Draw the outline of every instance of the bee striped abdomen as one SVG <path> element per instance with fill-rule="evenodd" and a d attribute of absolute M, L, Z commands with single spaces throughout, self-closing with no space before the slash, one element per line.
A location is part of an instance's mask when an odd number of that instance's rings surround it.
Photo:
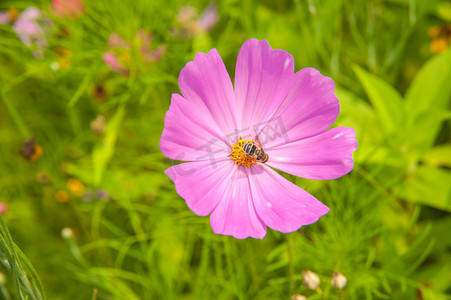
<path fill-rule="evenodd" d="M 247 155 L 252 156 L 254 156 L 257 149 L 257 146 L 251 143 L 245 143 L 242 147 L 243 152 Z"/>
<path fill-rule="evenodd" d="M 269 157 L 268 156 L 263 150 L 263 149 L 252 143 L 245 143 L 244 145 L 243 143 L 242 149 L 243 151 L 246 155 L 255 157 L 256 160 L 262 163 L 266 163 L 267 162 Z"/>
<path fill-rule="evenodd" d="M 262 163 L 266 163 L 268 161 L 269 157 L 267 153 L 260 149 L 260 150 L 256 152 L 257 160 Z"/>

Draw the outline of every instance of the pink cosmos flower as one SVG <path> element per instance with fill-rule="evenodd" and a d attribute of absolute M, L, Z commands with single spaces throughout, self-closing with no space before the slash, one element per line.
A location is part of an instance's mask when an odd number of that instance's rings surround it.
<path fill-rule="evenodd" d="M 191 38 L 196 34 L 200 32 L 210 32 L 213 28 L 219 21 L 219 15 L 217 9 L 217 4 L 211 2 L 205 9 L 199 17 L 197 10 L 192 6 L 188 4 L 183 6 L 179 12 L 176 18 L 179 28 L 172 28 L 172 33 L 176 36 L 184 38 Z"/>
<path fill-rule="evenodd" d="M 131 58 L 130 54 L 133 46 L 133 42 L 124 40 L 121 36 L 116 33 L 112 33 L 108 40 L 109 51 L 105 52 L 102 56 L 103 61 L 108 65 L 113 72 L 118 72 L 125 76 L 129 76 L 130 72 Z M 138 53 L 143 63 L 148 64 L 159 61 L 166 51 L 166 46 L 162 45 L 158 46 L 156 49 L 152 49 L 153 34 L 143 29 L 142 29 L 137 32 L 135 41 L 138 47 Z"/>
<path fill-rule="evenodd" d="M 50 8 L 51 12 L 56 16 L 60 18 L 67 17 L 74 19 L 78 17 L 83 14 L 83 2 L 80 0 L 52 0 L 52 5 Z"/>
<path fill-rule="evenodd" d="M 316 221 L 330 210 L 311 195 L 275 172 L 273 168 L 291 174 L 309 179 L 326 180 L 338 178 L 351 171 L 353 167 L 352 153 L 357 147 L 354 129 L 343 127 L 328 129 L 334 122 L 339 112 L 339 104 L 334 92 L 334 82 L 312 68 L 306 68 L 294 73 L 294 61 L 292 56 L 285 51 L 271 48 L 267 42 L 251 39 L 244 43 L 238 55 L 234 87 L 216 48 L 206 54 L 200 53 L 181 70 L 179 77 L 179 85 L 182 95 L 173 94 L 170 107 L 165 117 L 165 126 L 160 143 L 160 148 L 165 156 L 176 160 L 191 161 L 168 168 L 165 172 L 174 182 L 177 191 L 194 213 L 203 216 L 210 214 L 211 227 L 215 233 L 231 235 L 237 238 L 264 238 L 267 226 L 281 232 L 291 232 Z M 246 154 L 244 144 L 258 145 L 256 136 L 262 148 L 269 158 L 265 163 L 254 153 Z"/>
<path fill-rule="evenodd" d="M 153 39 L 153 34 L 141 28 L 136 35 L 136 39 L 139 45 L 139 52 L 144 63 L 150 63 L 158 61 L 162 58 L 166 51 L 166 45 L 159 45 L 156 49 L 152 49 L 151 47 Z"/>
<path fill-rule="evenodd" d="M 7 13 L 9 12 L 1 11 L 0 12 L 0 24 L 7 24 L 11 22 L 12 20 L 11 16 L 9 16 L 11 15 Z"/>
<path fill-rule="evenodd" d="M 44 49 L 47 48 L 47 34 L 50 29 L 52 25 L 51 21 L 43 15 L 43 14 L 38 8 L 34 7 L 29 7 L 20 14 L 16 20 L 13 25 L 13 29 L 22 42 L 33 51 L 33 55 L 37 58 L 42 58 Z"/>

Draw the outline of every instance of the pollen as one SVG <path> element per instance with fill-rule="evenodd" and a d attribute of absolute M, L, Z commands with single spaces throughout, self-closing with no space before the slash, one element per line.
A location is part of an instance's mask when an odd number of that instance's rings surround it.
<path fill-rule="evenodd" d="M 232 153 L 228 156 L 235 160 L 236 165 L 242 165 L 248 167 L 249 167 L 257 162 L 256 161 L 255 157 L 247 155 L 242 149 L 242 146 L 247 143 L 253 143 L 253 141 L 251 140 L 246 140 L 239 138 L 239 141 L 233 144 L 232 147 Z"/>

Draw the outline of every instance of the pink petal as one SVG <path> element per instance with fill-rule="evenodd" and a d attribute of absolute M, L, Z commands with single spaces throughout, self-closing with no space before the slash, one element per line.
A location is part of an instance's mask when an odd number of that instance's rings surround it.
<path fill-rule="evenodd" d="M 15 22 L 13 26 L 14 31 L 19 35 L 21 34 L 23 35 L 27 35 L 31 37 L 37 36 L 44 35 L 44 31 L 42 29 L 36 21 L 32 19 L 28 19 L 22 18 L 19 17 Z"/>
<path fill-rule="evenodd" d="M 153 50 L 148 47 L 143 45 L 140 49 L 141 50 L 141 54 L 145 63 L 150 63 L 154 62 L 159 61 L 166 51 L 167 50 L 165 45 L 161 45 L 157 47 L 157 48 Z"/>
<path fill-rule="evenodd" d="M 353 167 L 353 162 L 352 153 L 357 147 L 357 141 L 355 138 L 355 132 L 352 128 L 338 127 L 323 132 L 317 135 L 268 149 L 265 150 L 269 156 L 269 160 L 266 164 L 272 167 L 297 176 L 310 179 L 323 180 L 328 180 L 335 179 L 344 175 L 351 171 Z"/>
<path fill-rule="evenodd" d="M 183 6 L 176 17 L 176 21 L 180 23 L 184 24 L 188 23 L 196 18 L 197 14 L 197 10 L 192 6 L 188 4 L 187 4 Z"/>
<path fill-rule="evenodd" d="M 79 0 L 53 0 L 52 3 L 53 4 L 51 8 L 52 13 L 56 15 L 58 17 L 68 17 L 75 18 L 81 14 L 82 14 L 83 10 L 83 3 Z"/>
<path fill-rule="evenodd" d="M 146 47 L 150 47 L 150 45 L 153 39 L 154 35 L 154 34 L 146 30 L 142 29 L 140 29 L 136 34 L 136 38 L 139 43 L 148 46 Z"/>
<path fill-rule="evenodd" d="M 111 48 L 117 48 L 126 49 L 130 49 L 131 45 L 132 44 L 128 41 L 125 41 L 121 36 L 114 32 L 112 33 L 111 33 L 109 38 L 108 41 L 108 46 Z"/>
<path fill-rule="evenodd" d="M 232 176 L 228 182 L 227 187 L 219 203 L 210 216 L 211 227 L 215 233 L 220 234 L 231 235 L 239 239 L 250 237 L 259 238 L 263 238 L 266 233 L 266 226 L 257 215 L 253 203 L 251 189 L 249 185 L 249 169 L 245 167 L 233 165 Z"/>
<path fill-rule="evenodd" d="M 178 194 L 184 199 L 191 210 L 198 215 L 205 216 L 209 214 L 218 204 L 221 199 L 225 194 L 233 173 L 233 162 L 228 158 L 224 158 L 212 164 L 208 161 L 191 162 L 181 164 L 168 168 L 165 172 L 174 182 Z"/>
<path fill-rule="evenodd" d="M 186 99 L 193 105 L 197 107 L 199 111 L 197 118 L 208 118 L 212 124 L 206 124 L 209 126 L 213 126 L 217 125 L 221 130 L 224 137 L 236 143 L 235 139 L 237 128 L 236 116 L 237 112 L 236 102 L 234 96 L 232 83 L 223 62 L 216 49 L 212 49 L 208 54 L 199 53 L 195 56 L 194 61 L 189 62 L 181 71 L 179 77 L 179 86 L 183 96 Z M 233 137 L 227 135 L 235 133 Z"/>
<path fill-rule="evenodd" d="M 262 131 L 259 136 L 260 140 L 265 147 L 269 148 L 315 135 L 325 130 L 334 123 L 339 113 L 339 105 L 338 100 L 334 94 L 335 85 L 332 79 L 323 75 L 315 69 L 311 68 L 306 68 L 296 72 L 293 84 L 286 99 L 274 116 L 272 122 L 268 122 L 266 127 Z"/>
<path fill-rule="evenodd" d="M 244 43 L 239 53 L 237 61 L 235 79 L 235 95 L 239 108 L 241 136 L 247 138 L 253 138 L 257 130 L 263 127 L 268 120 L 272 117 L 287 95 L 293 81 L 294 75 L 294 61 L 292 56 L 285 51 L 271 48 L 266 40 L 260 41 L 254 39 L 250 39 Z"/>
<path fill-rule="evenodd" d="M 106 63 L 113 72 L 117 72 L 123 74 L 124 76 L 128 76 L 129 72 L 122 64 L 116 56 L 113 51 L 107 51 L 109 52 L 105 52 L 102 56 L 103 61 Z"/>
<path fill-rule="evenodd" d="M 26 9 L 19 15 L 18 20 L 20 19 L 29 20 L 35 20 L 41 18 L 42 14 L 42 13 L 37 7 L 31 6 Z"/>
<path fill-rule="evenodd" d="M 6 24 L 8 23 L 12 20 L 10 14 L 9 14 L 6 12 L 0 11 L 0 24 Z"/>
<path fill-rule="evenodd" d="M 213 161 L 218 158 L 222 158 L 228 156 L 231 152 L 231 145 L 227 143 L 224 139 L 222 131 L 215 122 L 212 115 L 204 112 L 201 107 L 195 105 L 178 94 L 173 94 L 170 107 L 165 117 L 165 125 L 160 142 L 160 148 L 164 155 L 172 159 L 188 161 L 210 160 Z"/>
<path fill-rule="evenodd" d="M 297 230 L 302 226 L 316 222 L 320 217 L 328 212 L 329 208 L 324 205 L 310 194 L 287 180 L 265 165 L 260 164 L 250 168 L 251 172 L 250 179 L 250 184 L 254 206 L 260 219 L 268 226 L 280 232 L 291 232 Z"/>

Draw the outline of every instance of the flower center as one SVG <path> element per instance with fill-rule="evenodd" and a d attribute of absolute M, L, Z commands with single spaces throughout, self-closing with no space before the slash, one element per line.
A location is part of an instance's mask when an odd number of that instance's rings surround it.
<path fill-rule="evenodd" d="M 243 145 L 247 143 L 253 143 L 253 141 L 251 140 L 246 140 L 239 138 L 239 141 L 233 144 L 232 147 L 232 153 L 228 156 L 235 160 L 236 165 L 243 165 L 247 167 L 249 167 L 257 162 L 255 157 L 254 156 L 250 156 L 245 153 L 242 148 Z"/>

